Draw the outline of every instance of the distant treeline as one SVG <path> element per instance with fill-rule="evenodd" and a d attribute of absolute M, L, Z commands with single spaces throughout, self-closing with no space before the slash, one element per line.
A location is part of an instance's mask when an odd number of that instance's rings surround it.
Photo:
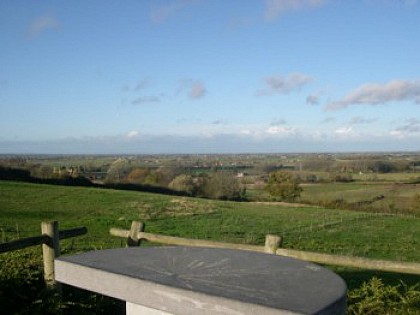
<path fill-rule="evenodd" d="M 68 176 L 59 178 L 43 178 L 35 177 L 31 176 L 31 172 L 28 170 L 0 166 L 0 179 L 2 180 L 21 181 L 33 183 L 48 184 L 58 185 L 79 186 L 94 186 L 94 184 L 89 180 L 85 178 L 81 177 L 72 177 Z"/>
<path fill-rule="evenodd" d="M 30 170 L 27 170 L 0 166 L 0 180 L 18 181 L 32 183 L 43 184 L 87 187 L 106 188 L 120 190 L 125 190 L 149 192 L 173 195 L 180 195 L 178 196 L 188 195 L 186 192 L 178 191 L 163 187 L 147 185 L 124 183 L 111 183 L 101 184 L 93 183 L 88 179 L 84 177 L 76 177 L 66 176 L 58 178 L 40 178 L 31 176 Z"/>

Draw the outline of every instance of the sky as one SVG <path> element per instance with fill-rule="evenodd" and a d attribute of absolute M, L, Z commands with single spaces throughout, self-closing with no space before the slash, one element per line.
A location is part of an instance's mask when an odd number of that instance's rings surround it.
<path fill-rule="evenodd" d="M 0 154 L 129 154 L 196 153 L 246 153 L 420 151 L 420 0 L 151 0 L 137 1 L 85 0 L 65 1 L 2 0 L 0 4 Z"/>

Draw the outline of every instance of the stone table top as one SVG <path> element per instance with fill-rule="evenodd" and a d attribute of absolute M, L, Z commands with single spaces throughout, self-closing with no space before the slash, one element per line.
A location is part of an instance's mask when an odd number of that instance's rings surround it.
<path fill-rule="evenodd" d="M 327 269 L 314 264 L 286 257 L 269 254 L 238 250 L 191 247 L 133 247 L 128 248 L 94 251 L 56 259 L 55 264 L 56 280 L 61 282 L 137 304 L 175 314 L 254 314 L 258 312 L 262 314 L 345 314 L 346 285 L 340 277 Z"/>

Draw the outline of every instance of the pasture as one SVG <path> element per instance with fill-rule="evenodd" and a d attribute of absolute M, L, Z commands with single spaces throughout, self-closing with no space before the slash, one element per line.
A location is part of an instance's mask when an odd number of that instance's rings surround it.
<path fill-rule="evenodd" d="M 303 185 L 303 191 L 301 195 L 301 202 L 307 203 L 324 205 L 342 201 L 346 203 L 348 207 L 354 210 L 363 210 L 373 212 L 397 214 L 403 214 L 417 216 L 420 214 L 420 185 L 416 184 L 390 183 L 376 182 L 378 183 L 356 182 L 350 183 L 333 183 L 313 184 Z"/>
<path fill-rule="evenodd" d="M 420 217 L 420 184 L 413 184 L 401 182 L 371 181 L 352 181 L 354 182 L 342 183 L 329 182 L 323 183 L 308 183 L 300 184 L 303 190 L 300 197 L 296 201 L 301 203 L 320 206 L 386 214 L 406 215 Z M 252 188 L 247 189 L 247 199 L 257 201 L 270 200 L 270 195 L 265 191 L 263 185 L 259 186 L 247 185 Z"/>

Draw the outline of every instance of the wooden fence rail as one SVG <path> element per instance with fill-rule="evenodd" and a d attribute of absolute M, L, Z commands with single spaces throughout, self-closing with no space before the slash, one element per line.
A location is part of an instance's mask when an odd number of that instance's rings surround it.
<path fill-rule="evenodd" d="M 41 245 L 47 242 L 48 240 L 48 236 L 46 235 L 39 235 L 41 236 L 28 237 L 28 238 L 16 240 L 4 243 L 0 243 L 0 253 L 4 253 L 6 252 L 13 251 L 26 248 L 32 246 Z"/>
<path fill-rule="evenodd" d="M 4 253 L 6 252 L 13 251 L 47 243 L 50 238 L 46 235 L 39 235 L 41 236 L 27 237 L 29 238 L 20 239 L 4 243 L 0 243 L 0 253 Z M 74 237 L 86 234 L 88 230 L 84 227 L 75 228 L 61 231 L 59 231 L 59 238 L 60 240 Z"/>
<path fill-rule="evenodd" d="M 276 254 L 317 263 L 331 265 L 360 268 L 363 269 L 377 270 L 389 272 L 403 273 L 420 275 L 420 264 L 412 262 L 402 262 L 382 260 L 377 260 L 353 256 L 349 256 L 326 254 L 314 252 L 302 251 L 281 248 L 276 250 Z"/>
<path fill-rule="evenodd" d="M 413 274 L 420 275 L 420 263 L 402 262 L 380 260 L 376 260 L 358 257 L 326 254 L 304 251 L 293 250 L 280 248 L 282 240 L 279 236 L 267 235 L 266 238 L 265 246 L 261 246 L 242 244 L 235 244 L 205 240 L 191 239 L 144 232 L 144 224 L 141 224 L 142 230 L 138 230 L 139 222 L 133 222 L 131 230 L 127 230 L 112 228 L 110 230 L 110 235 L 127 238 L 127 245 L 131 247 L 134 241 L 130 238 L 134 235 L 137 240 L 143 239 L 152 242 L 173 245 L 187 246 L 208 247 L 247 250 L 270 253 L 304 260 L 322 264 L 326 264 L 339 266 L 352 267 L 390 272 Z"/>
<path fill-rule="evenodd" d="M 42 235 L 21 239 L 5 243 L 0 243 L 0 253 L 4 253 L 38 245 L 42 245 L 43 255 L 44 277 L 47 287 L 52 288 L 56 288 L 57 285 L 55 281 L 54 266 L 54 259 L 60 255 L 60 246 L 59 242 L 61 239 L 65 239 L 83 235 L 87 233 L 87 227 L 81 227 L 59 231 L 59 225 L 57 221 L 51 221 L 49 222 L 42 222 L 41 227 Z"/>

